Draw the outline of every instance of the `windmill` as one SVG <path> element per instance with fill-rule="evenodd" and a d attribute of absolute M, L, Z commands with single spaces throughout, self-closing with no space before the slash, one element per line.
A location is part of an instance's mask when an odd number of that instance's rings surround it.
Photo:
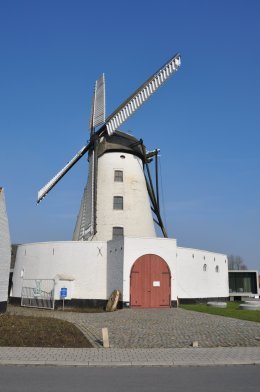
<path fill-rule="evenodd" d="M 164 237 L 168 237 L 160 213 L 158 182 L 158 149 L 148 152 L 143 143 L 142 139 L 139 140 L 128 134 L 117 130 L 169 77 L 177 71 L 181 63 L 180 53 L 177 53 L 145 82 L 109 116 L 105 119 L 105 80 L 104 73 L 96 82 L 93 97 L 89 128 L 90 128 L 90 138 L 88 144 L 81 148 L 77 154 L 69 161 L 67 165 L 54 176 L 38 193 L 37 203 L 41 202 L 48 193 L 77 162 L 81 157 L 88 153 L 89 168 L 88 179 L 84 192 L 74 233 L 73 240 L 109 240 L 122 235 L 152 237 L 156 236 L 153 221 L 160 226 Z M 149 167 L 153 157 L 155 162 L 155 187 L 154 187 Z"/>

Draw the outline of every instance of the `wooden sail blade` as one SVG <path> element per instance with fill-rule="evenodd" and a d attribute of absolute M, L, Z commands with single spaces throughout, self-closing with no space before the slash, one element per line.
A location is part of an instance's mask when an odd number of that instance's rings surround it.
<path fill-rule="evenodd" d="M 92 102 L 92 109 L 90 118 L 90 122 L 89 126 L 92 133 L 94 128 L 102 124 L 104 124 L 105 120 L 105 77 L 103 73 L 100 78 L 96 81 L 94 91 Z"/>
<path fill-rule="evenodd" d="M 95 211 L 94 188 L 94 171 L 95 173 L 94 161 L 95 149 L 93 148 L 88 157 L 89 162 L 88 169 L 88 179 L 87 184 L 84 190 L 83 196 L 81 201 L 80 210 L 78 215 L 74 232 L 73 236 L 73 240 L 78 241 L 87 240 L 94 235 L 95 223 Z"/>
<path fill-rule="evenodd" d="M 82 148 L 68 163 L 65 167 L 61 170 L 43 187 L 39 190 L 38 194 L 37 203 L 40 203 L 47 194 L 61 179 L 76 163 L 89 149 L 89 148 L 91 144 L 90 142 L 89 144 L 83 147 Z"/>
<path fill-rule="evenodd" d="M 181 64 L 181 58 L 179 53 L 174 56 L 162 67 L 155 73 L 144 83 L 125 101 L 106 119 L 106 128 L 109 135 L 112 135 L 118 127 L 128 119 L 143 103 L 147 101 L 150 97 L 171 75 L 177 71 Z"/>

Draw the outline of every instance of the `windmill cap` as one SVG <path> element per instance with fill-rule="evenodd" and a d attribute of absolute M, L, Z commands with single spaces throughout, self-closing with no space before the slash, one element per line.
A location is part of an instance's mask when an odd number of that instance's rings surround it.
<path fill-rule="evenodd" d="M 108 152 L 123 152 L 132 154 L 137 156 L 144 160 L 143 147 L 145 152 L 146 151 L 144 146 L 142 146 L 142 141 L 137 139 L 131 135 L 120 131 L 117 131 L 111 135 L 105 134 L 99 139 L 98 150 L 98 155 L 99 157 Z"/>

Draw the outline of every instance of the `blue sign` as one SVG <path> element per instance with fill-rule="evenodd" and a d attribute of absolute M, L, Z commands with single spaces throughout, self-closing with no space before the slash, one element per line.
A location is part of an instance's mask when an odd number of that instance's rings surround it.
<path fill-rule="evenodd" d="M 60 289 L 60 297 L 63 299 L 67 297 L 67 288 L 64 287 Z"/>

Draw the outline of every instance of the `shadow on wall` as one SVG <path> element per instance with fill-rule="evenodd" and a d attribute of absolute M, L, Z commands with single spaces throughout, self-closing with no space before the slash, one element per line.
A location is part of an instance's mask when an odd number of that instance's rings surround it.
<path fill-rule="evenodd" d="M 106 294 L 108 299 L 114 290 L 119 290 L 122 297 L 123 291 L 123 273 L 124 251 L 124 238 L 122 237 L 121 239 L 108 241 L 107 246 L 107 286 Z M 119 299 L 122 301 L 122 298 Z"/>

